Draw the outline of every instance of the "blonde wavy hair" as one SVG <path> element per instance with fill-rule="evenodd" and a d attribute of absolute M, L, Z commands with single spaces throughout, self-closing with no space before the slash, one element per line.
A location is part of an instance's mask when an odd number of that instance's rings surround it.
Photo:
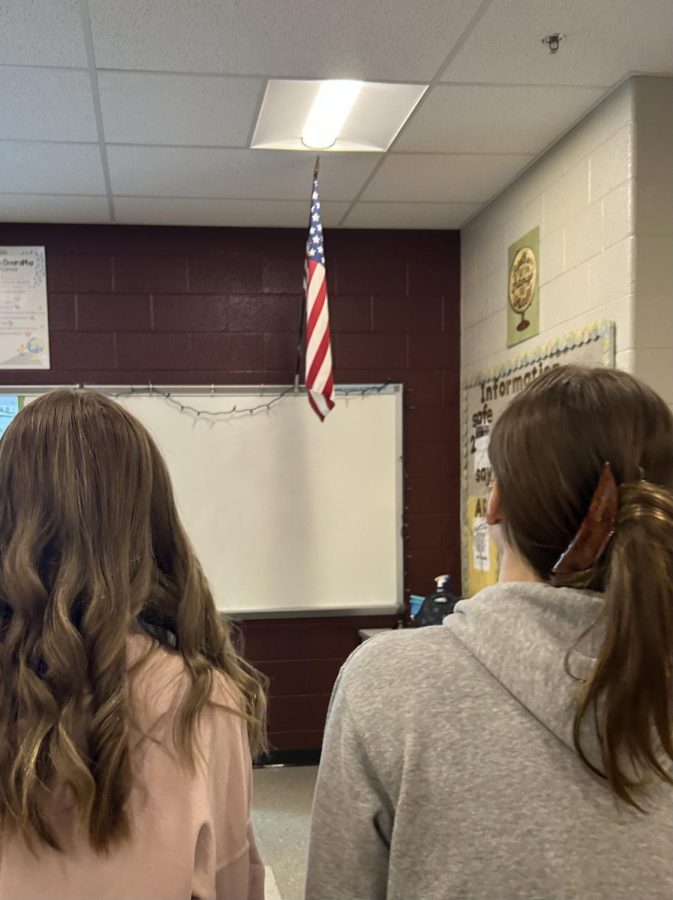
<path fill-rule="evenodd" d="M 4 833 L 18 832 L 29 842 L 61 848 L 42 808 L 46 789 L 62 784 L 72 791 L 79 825 L 96 851 L 104 852 L 131 833 L 127 804 L 133 780 L 129 741 L 134 718 L 130 700 L 127 635 L 138 623 L 155 635 L 169 634 L 189 674 L 189 686 L 176 712 L 175 747 L 189 766 L 195 766 L 195 729 L 201 712 L 210 703 L 214 675 L 222 672 L 241 697 L 241 709 L 231 711 L 246 718 L 252 754 L 264 746 L 265 695 L 262 677 L 236 653 L 228 624 L 217 613 L 211 591 L 179 519 L 167 470 L 157 447 L 144 427 L 117 402 L 97 392 L 54 390 L 30 403 L 17 415 L 0 442 L 0 827 Z"/>

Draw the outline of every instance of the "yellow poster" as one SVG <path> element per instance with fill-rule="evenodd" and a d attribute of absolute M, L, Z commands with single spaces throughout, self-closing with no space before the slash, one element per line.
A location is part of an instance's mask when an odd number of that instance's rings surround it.
<path fill-rule="evenodd" d="M 486 496 L 469 496 L 467 502 L 467 585 L 464 589 L 465 596 L 471 596 L 478 591 L 497 582 L 498 574 L 498 553 L 495 545 L 489 534 L 489 530 L 486 520 L 486 508 L 487 500 Z"/>

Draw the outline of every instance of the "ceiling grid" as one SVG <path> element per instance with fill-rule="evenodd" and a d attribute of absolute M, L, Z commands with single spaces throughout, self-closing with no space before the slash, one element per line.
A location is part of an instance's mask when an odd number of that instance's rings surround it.
<path fill-rule="evenodd" d="M 648 0 L 647 17 L 633 0 L 594 0 L 589 4 L 558 0 L 399 0 L 363 4 L 360 0 L 292 0 L 286 3 L 253 0 L 163 0 L 3 0 L 0 15 L 0 220 L 20 221 L 304 227 L 314 154 L 249 148 L 269 80 L 336 78 L 430 86 L 386 151 L 323 154 L 321 186 L 325 223 L 331 227 L 398 228 L 460 228 L 568 131 L 630 74 L 671 75 L 673 56 L 670 0 Z M 567 35 L 557 54 L 551 55 L 540 39 L 554 30 Z"/>

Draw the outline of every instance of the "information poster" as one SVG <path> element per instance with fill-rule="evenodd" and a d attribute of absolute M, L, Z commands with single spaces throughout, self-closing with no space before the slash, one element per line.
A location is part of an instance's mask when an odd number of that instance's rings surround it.
<path fill-rule="evenodd" d="M 494 478 L 488 452 L 490 437 L 497 419 L 513 397 L 549 369 L 568 364 L 591 366 L 614 365 L 614 324 L 601 323 L 540 347 L 520 356 L 501 368 L 479 373 L 463 385 L 463 404 L 464 422 L 462 498 L 463 522 L 463 594 L 468 597 L 498 580 L 498 556 L 496 548 L 488 533 L 486 510 L 488 495 Z"/>
<path fill-rule="evenodd" d="M 45 247 L 0 247 L 0 369 L 48 369 L 50 365 L 46 278 Z"/>
<path fill-rule="evenodd" d="M 486 517 L 486 508 L 487 500 L 481 496 L 467 498 L 467 545 L 466 549 L 469 562 L 469 581 L 470 595 L 495 582 L 492 573 L 497 573 L 498 561 L 497 549 L 490 535 Z"/>

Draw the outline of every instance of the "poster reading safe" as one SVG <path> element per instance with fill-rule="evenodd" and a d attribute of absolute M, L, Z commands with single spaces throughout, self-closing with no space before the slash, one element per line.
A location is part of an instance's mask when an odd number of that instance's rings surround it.
<path fill-rule="evenodd" d="M 45 247 L 0 247 L 0 369 L 46 369 L 50 368 L 46 276 Z"/>

